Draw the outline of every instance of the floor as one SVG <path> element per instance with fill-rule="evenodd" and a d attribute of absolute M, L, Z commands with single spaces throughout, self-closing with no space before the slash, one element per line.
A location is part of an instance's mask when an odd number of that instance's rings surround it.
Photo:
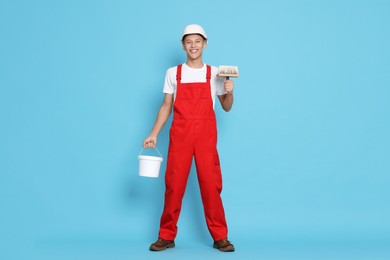
<path fill-rule="evenodd" d="M 148 250 L 149 243 L 154 241 L 137 241 L 121 238 L 112 238 L 108 239 L 72 239 L 37 241 L 27 250 L 12 253 L 7 259 L 52 260 L 106 260 L 155 259 L 199 259 L 203 260 L 210 259 L 256 259 L 279 260 L 283 259 L 290 260 L 302 260 L 309 259 L 313 260 L 332 259 L 332 260 L 343 259 L 359 260 L 362 259 L 372 260 L 381 259 L 386 260 L 390 259 L 390 245 L 389 241 L 381 240 L 369 240 L 357 239 L 353 241 L 314 239 L 310 241 L 282 239 L 266 240 L 264 238 L 232 241 L 235 245 L 237 251 L 229 253 L 224 253 L 212 248 L 211 244 L 194 241 L 176 241 L 176 247 L 162 252 L 152 252 Z"/>

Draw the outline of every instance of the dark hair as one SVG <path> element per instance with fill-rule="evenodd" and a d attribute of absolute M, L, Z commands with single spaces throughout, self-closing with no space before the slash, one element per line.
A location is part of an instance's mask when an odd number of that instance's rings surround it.
<path fill-rule="evenodd" d="M 204 41 L 207 41 L 207 39 L 203 36 L 204 35 L 193 33 L 202 37 Z M 183 43 L 186 36 L 191 35 L 193 34 L 187 34 L 185 35 L 184 35 L 182 39 L 182 43 Z"/>

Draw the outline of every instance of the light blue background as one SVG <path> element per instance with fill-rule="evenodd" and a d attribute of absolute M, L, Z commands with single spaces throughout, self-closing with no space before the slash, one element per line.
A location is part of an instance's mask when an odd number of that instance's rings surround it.
<path fill-rule="evenodd" d="M 177 1 L 2 1 L 0 5 L 0 221 L 0 259 L 180 259 L 192 257 L 198 259 L 388 259 L 390 239 L 390 169 L 389 106 L 390 89 L 390 1 L 341 1 Z M 214 65 L 239 65 L 240 77 L 235 82 L 235 103 L 231 112 L 225 113 L 216 105 L 219 128 L 219 147 L 224 179 L 223 197 L 229 228 L 229 236 L 238 249 L 234 254 L 224 255 L 211 248 L 212 241 L 205 224 L 195 171 L 191 172 L 180 221 L 176 248 L 159 254 L 149 252 L 147 246 L 157 238 L 159 220 L 163 205 L 164 178 L 152 179 L 138 177 L 138 153 L 153 124 L 163 97 L 162 87 L 166 69 L 186 60 L 179 41 L 183 27 L 190 23 L 201 23 L 209 36 L 209 44 L 204 53 L 204 62 Z M 166 159 L 170 120 L 160 134 L 158 146 Z"/>

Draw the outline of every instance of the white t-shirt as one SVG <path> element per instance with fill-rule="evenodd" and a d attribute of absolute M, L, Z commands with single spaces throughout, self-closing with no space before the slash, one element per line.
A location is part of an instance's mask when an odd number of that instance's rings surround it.
<path fill-rule="evenodd" d="M 206 82 L 207 67 L 205 63 L 202 68 L 192 68 L 184 63 L 182 66 L 181 81 L 182 83 L 201 82 Z M 211 89 L 211 95 L 213 102 L 213 108 L 215 103 L 215 95 L 222 95 L 226 94 L 224 87 L 224 77 L 217 77 L 218 71 L 218 67 L 211 66 L 211 77 L 210 81 Z M 177 80 L 176 82 L 177 66 L 168 69 L 166 73 L 164 86 L 163 93 L 174 94 L 174 98 L 176 98 Z"/>

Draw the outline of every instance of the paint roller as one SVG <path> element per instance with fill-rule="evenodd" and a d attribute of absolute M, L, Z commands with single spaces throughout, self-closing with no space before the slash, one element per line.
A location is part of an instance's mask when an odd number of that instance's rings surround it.
<path fill-rule="evenodd" d="M 224 66 L 219 66 L 218 71 L 217 77 L 225 77 L 227 81 L 231 77 L 235 78 L 239 77 L 238 68 L 238 66 L 228 66 L 222 65 Z"/>

